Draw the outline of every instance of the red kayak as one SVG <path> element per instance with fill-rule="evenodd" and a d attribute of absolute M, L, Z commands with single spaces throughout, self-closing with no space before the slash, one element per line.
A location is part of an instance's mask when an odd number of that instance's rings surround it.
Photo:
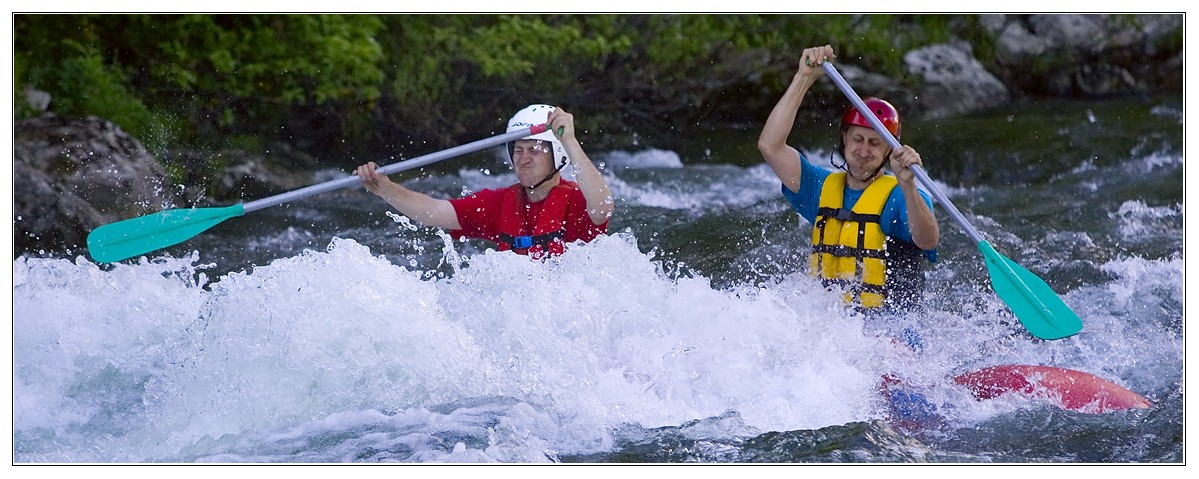
<path fill-rule="evenodd" d="M 1089 413 L 1100 413 L 1132 409 L 1142 409 L 1151 407 L 1151 403 L 1144 397 L 1117 384 L 1085 372 L 1048 366 L 1016 365 L 1000 365 L 957 376 L 954 382 L 970 389 L 974 396 L 980 400 L 993 398 L 1007 394 L 1016 394 L 1031 398 L 1049 401 L 1067 410 Z"/>

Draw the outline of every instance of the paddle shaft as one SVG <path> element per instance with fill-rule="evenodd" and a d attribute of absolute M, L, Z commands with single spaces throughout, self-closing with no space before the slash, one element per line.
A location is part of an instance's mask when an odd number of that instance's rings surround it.
<path fill-rule="evenodd" d="M 822 66 L 828 75 L 854 105 L 893 149 L 897 149 L 902 146 L 899 142 L 885 127 L 873 112 L 871 112 L 860 97 L 845 80 L 830 62 L 825 61 Z M 940 189 L 936 187 L 923 168 L 919 165 L 911 165 L 910 168 L 921 183 L 926 187 L 939 203 L 962 228 L 967 235 L 977 244 L 984 240 L 981 234 L 973 227 Z"/>
<path fill-rule="evenodd" d="M 437 152 L 380 167 L 377 172 L 387 175 L 424 166 L 443 160 L 497 146 L 546 131 L 547 126 L 543 124 L 483 139 Z M 361 184 L 361 178 L 355 175 L 321 183 L 243 204 L 244 213 L 248 213 L 302 198 Z"/>

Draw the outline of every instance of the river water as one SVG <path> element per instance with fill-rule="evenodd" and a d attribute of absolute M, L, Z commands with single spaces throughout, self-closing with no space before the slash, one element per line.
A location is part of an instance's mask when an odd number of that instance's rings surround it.
<path fill-rule="evenodd" d="M 972 118 L 906 123 L 904 141 L 920 150 L 932 179 L 998 251 L 1044 279 L 1084 321 L 1080 335 L 1048 342 L 1029 336 L 992 291 L 980 253 L 942 209 L 939 260 L 928 272 L 928 311 L 907 321 L 922 335 L 923 353 L 896 346 L 889 330 L 846 310 L 806 274 L 810 226 L 791 211 L 755 148 L 757 127 L 678 134 L 684 141 L 622 136 L 588 151 L 603 170 L 619 204 L 608 235 L 544 264 L 488 250 L 486 243 L 451 241 L 443 232 L 413 225 L 360 188 L 312 197 L 229 220 L 181 245 L 117 265 L 97 265 L 87 258 L 21 257 L 13 261 L 13 456 L 16 463 L 633 462 L 1184 463 L 1183 110 L 1180 96 L 1084 102 L 1043 102 Z M 1089 372 L 1147 397 L 1152 408 L 1095 414 L 1063 410 L 1046 401 L 1006 398 L 978 402 L 948 379 L 954 375 L 1000 364 L 1047 365 Z M 515 176 L 491 153 L 479 153 L 400 178 L 413 188 L 443 197 L 512 183 Z M 906 429 L 891 423 L 876 386 L 890 372 L 920 385 L 946 421 L 934 429 Z M 827 163 L 836 131 L 832 128 L 794 141 L 818 162 Z M 318 181 L 347 174 L 324 172 Z"/>

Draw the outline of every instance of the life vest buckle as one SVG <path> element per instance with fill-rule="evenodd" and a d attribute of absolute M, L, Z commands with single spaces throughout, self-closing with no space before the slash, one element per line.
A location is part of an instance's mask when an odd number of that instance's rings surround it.
<path fill-rule="evenodd" d="M 533 246 L 533 240 L 532 236 L 518 236 L 513 238 L 512 243 L 512 247 L 515 249 L 525 249 L 529 248 Z"/>
<path fill-rule="evenodd" d="M 838 220 L 846 222 L 849 221 L 854 220 L 854 213 L 852 210 L 843 208 L 838 208 L 834 217 Z"/>

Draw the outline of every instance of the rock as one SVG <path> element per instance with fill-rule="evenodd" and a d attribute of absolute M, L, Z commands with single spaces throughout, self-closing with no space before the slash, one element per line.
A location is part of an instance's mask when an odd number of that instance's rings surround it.
<path fill-rule="evenodd" d="M 254 154 L 238 151 L 224 152 L 229 157 L 228 166 L 224 171 L 218 183 L 220 189 L 216 194 L 223 199 L 253 200 L 308 186 L 313 183 L 312 170 L 318 167 L 318 163 L 310 156 L 288 145 L 278 144 L 263 154 Z"/>
<path fill-rule="evenodd" d="M 1181 28 L 1182 15 L 1142 15 L 1043 14 L 1039 15 L 1005 15 L 1002 31 L 996 41 L 995 57 L 1002 71 L 1001 78 L 1011 89 L 1032 96 L 1063 96 L 1098 97 L 1144 93 L 1152 89 L 1151 85 L 1172 85 L 1180 83 L 1181 71 L 1171 67 L 1161 68 L 1147 65 L 1165 42 Z M 1165 59 L 1172 66 L 1172 59 Z"/>
<path fill-rule="evenodd" d="M 211 151 L 185 150 L 164 152 L 163 160 L 180 166 L 180 182 L 194 203 L 210 205 L 237 203 L 261 198 L 311 185 L 313 181 L 312 170 L 319 168 L 319 164 L 311 157 L 289 145 L 279 144 L 264 152 L 252 152 L 234 149 Z"/>
<path fill-rule="evenodd" d="M 913 91 L 904 87 L 896 80 L 891 77 L 870 72 L 856 66 L 848 65 L 838 65 L 838 70 L 849 84 L 859 93 L 863 96 L 873 96 L 885 99 L 895 105 L 910 104 L 913 97 Z M 835 92 L 840 95 L 839 89 Z"/>
<path fill-rule="evenodd" d="M 48 110 L 51 102 L 51 95 L 47 92 L 38 90 L 31 85 L 26 85 L 23 91 L 23 94 L 27 105 L 34 110 L 40 112 L 44 112 Z"/>
<path fill-rule="evenodd" d="M 1107 17 L 1100 15 L 1072 14 L 1044 14 L 1029 16 L 1028 23 L 1034 34 L 1061 50 L 1073 50 L 1081 52 L 1105 50 L 1110 39 L 1096 34 L 1109 31 Z"/>
<path fill-rule="evenodd" d="M 905 87 L 894 78 L 870 72 L 854 65 L 845 64 L 837 66 L 838 71 L 850 86 L 863 98 L 876 97 L 892 103 L 901 113 L 901 118 L 914 117 L 920 116 L 920 105 L 916 102 L 917 96 L 913 91 Z M 838 110 L 835 117 L 839 119 L 842 110 L 849 107 L 849 102 L 832 81 L 822 81 L 823 87 L 829 91 L 823 95 L 835 99 Z"/>
<path fill-rule="evenodd" d="M 1034 58 L 1045 53 L 1053 48 L 1050 42 L 1046 39 L 1036 35 L 1029 31 L 1025 24 L 1018 22 L 1010 22 L 1002 29 L 996 43 L 996 59 L 1002 65 L 1016 65 L 1030 62 Z"/>
<path fill-rule="evenodd" d="M 978 16 L 979 24 L 991 34 L 998 34 L 1004 29 L 1007 23 L 1005 14 L 980 14 Z"/>
<path fill-rule="evenodd" d="M 191 151 L 165 154 L 164 160 L 175 167 L 178 177 L 174 183 L 164 167 L 141 143 L 111 122 L 95 117 L 77 120 L 46 113 L 14 125 L 14 253 L 78 254 L 86 250 L 86 236 L 98 226 L 174 208 L 221 205 L 257 199 L 310 185 L 317 162 L 309 156 L 287 145 L 276 145 L 269 151 L 258 154 L 232 150 L 209 154 Z"/>
<path fill-rule="evenodd" d="M 925 47 L 908 52 L 904 57 L 908 72 L 923 79 L 922 85 L 916 101 L 925 118 L 942 118 L 986 109 L 1006 104 L 1010 101 L 1010 94 L 1002 82 L 983 67 L 981 63 L 970 55 L 968 49 L 942 44 Z"/>
<path fill-rule="evenodd" d="M 164 169 L 139 142 L 111 122 L 95 117 L 75 121 L 49 113 L 16 123 L 14 130 L 14 253 L 43 250 L 80 252 L 86 247 L 86 235 L 94 228 L 110 222 L 146 214 L 175 206 L 177 200 Z"/>
<path fill-rule="evenodd" d="M 310 185 L 313 181 L 312 171 L 320 167 L 319 163 L 310 156 L 289 145 L 277 144 L 270 149 L 261 153 L 232 149 L 213 151 L 175 151 L 164 153 L 164 161 L 181 166 L 181 183 L 186 186 L 194 202 L 212 205 L 249 201 Z"/>

